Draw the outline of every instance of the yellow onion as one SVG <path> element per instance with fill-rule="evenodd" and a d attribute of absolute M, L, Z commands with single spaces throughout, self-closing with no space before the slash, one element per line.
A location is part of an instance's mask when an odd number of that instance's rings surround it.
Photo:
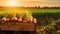
<path fill-rule="evenodd" d="M 28 24 L 29 22 L 29 17 L 27 20 Z"/>
<path fill-rule="evenodd" d="M 23 23 L 27 23 L 27 20 L 23 20 Z"/>
<path fill-rule="evenodd" d="M 29 22 L 32 23 L 33 21 L 33 17 L 31 15 L 29 18 Z"/>
<path fill-rule="evenodd" d="M 27 23 L 27 19 L 25 18 L 23 18 L 23 23 Z"/>
<path fill-rule="evenodd" d="M 22 20 L 22 18 L 18 18 L 18 21 L 21 22 Z"/>
<path fill-rule="evenodd" d="M 6 18 L 2 18 L 2 21 L 7 21 Z"/>
<path fill-rule="evenodd" d="M 32 23 L 33 21 L 33 19 L 30 19 L 29 22 Z"/>
<path fill-rule="evenodd" d="M 9 18 L 5 19 L 8 21 L 9 21 Z"/>
<path fill-rule="evenodd" d="M 37 23 L 37 21 L 35 17 L 34 19 L 34 23 Z"/>
<path fill-rule="evenodd" d="M 12 20 L 17 20 L 17 17 L 12 17 Z"/>

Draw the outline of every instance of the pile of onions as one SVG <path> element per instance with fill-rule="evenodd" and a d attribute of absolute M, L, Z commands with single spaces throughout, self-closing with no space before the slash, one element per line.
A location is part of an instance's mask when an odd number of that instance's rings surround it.
<path fill-rule="evenodd" d="M 31 15 L 28 19 L 24 19 L 15 17 L 12 17 L 12 21 L 16 21 L 25 23 L 29 22 L 27 23 L 34 23 L 32 22 L 37 23 L 37 21 L 35 17 L 34 20 L 32 16 Z M 4 18 L 6 17 L 2 18 L 2 21 L 6 21 L 4 22 L 11 20 L 8 18 Z"/>
<path fill-rule="evenodd" d="M 36 23 L 36 18 L 33 19 L 32 15 L 30 14 L 30 15 L 27 15 L 27 14 L 26 15 L 23 15 L 21 16 L 19 15 L 20 17 L 17 17 L 16 14 L 13 14 L 13 15 L 8 15 L 9 18 L 7 18 L 5 17 L 6 15 L 5 16 L 3 14 L 4 18 L 2 18 L 2 21 L 5 21 L 5 22 L 10 20 L 12 20 L 12 21 L 18 21 L 19 22 L 27 23 L 28 22 L 28 23 L 33 23 L 33 22 Z M 12 16 L 10 17 L 10 16 Z M 27 17 L 28 16 L 28 18 Z M 24 17 L 23 17 L 24 16 Z"/>

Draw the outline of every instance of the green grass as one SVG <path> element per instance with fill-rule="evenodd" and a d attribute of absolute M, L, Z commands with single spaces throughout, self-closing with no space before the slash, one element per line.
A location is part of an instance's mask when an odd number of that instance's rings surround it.
<path fill-rule="evenodd" d="M 49 16 L 53 17 L 58 16 L 60 15 L 60 9 L 38 9 L 34 8 L 36 9 L 28 9 L 29 12 L 33 14 L 31 15 L 36 18 L 47 17 L 51 17 Z"/>
<path fill-rule="evenodd" d="M 33 9 L 27 9 L 31 12 L 44 12 L 42 13 L 47 12 L 60 12 L 60 9 L 43 9 L 45 8 L 41 9 L 35 9 L 37 8 Z"/>

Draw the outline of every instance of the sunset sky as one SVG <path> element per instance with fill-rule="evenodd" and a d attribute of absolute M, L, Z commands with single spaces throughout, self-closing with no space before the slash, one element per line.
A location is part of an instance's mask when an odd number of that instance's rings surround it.
<path fill-rule="evenodd" d="M 15 6 L 19 7 L 23 6 L 26 7 L 30 7 L 41 6 L 42 7 L 47 6 L 52 7 L 56 6 L 60 7 L 60 0 L 0 0 L 0 6 Z"/>

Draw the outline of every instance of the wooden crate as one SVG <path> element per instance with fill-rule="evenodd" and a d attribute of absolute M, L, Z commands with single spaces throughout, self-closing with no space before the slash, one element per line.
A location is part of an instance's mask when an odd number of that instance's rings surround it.
<path fill-rule="evenodd" d="M 20 23 L 16 22 L 18 23 L 9 22 L 7 23 L 1 24 L 0 26 L 1 30 L 7 30 L 18 31 L 35 31 L 35 24 L 33 23 Z"/>

